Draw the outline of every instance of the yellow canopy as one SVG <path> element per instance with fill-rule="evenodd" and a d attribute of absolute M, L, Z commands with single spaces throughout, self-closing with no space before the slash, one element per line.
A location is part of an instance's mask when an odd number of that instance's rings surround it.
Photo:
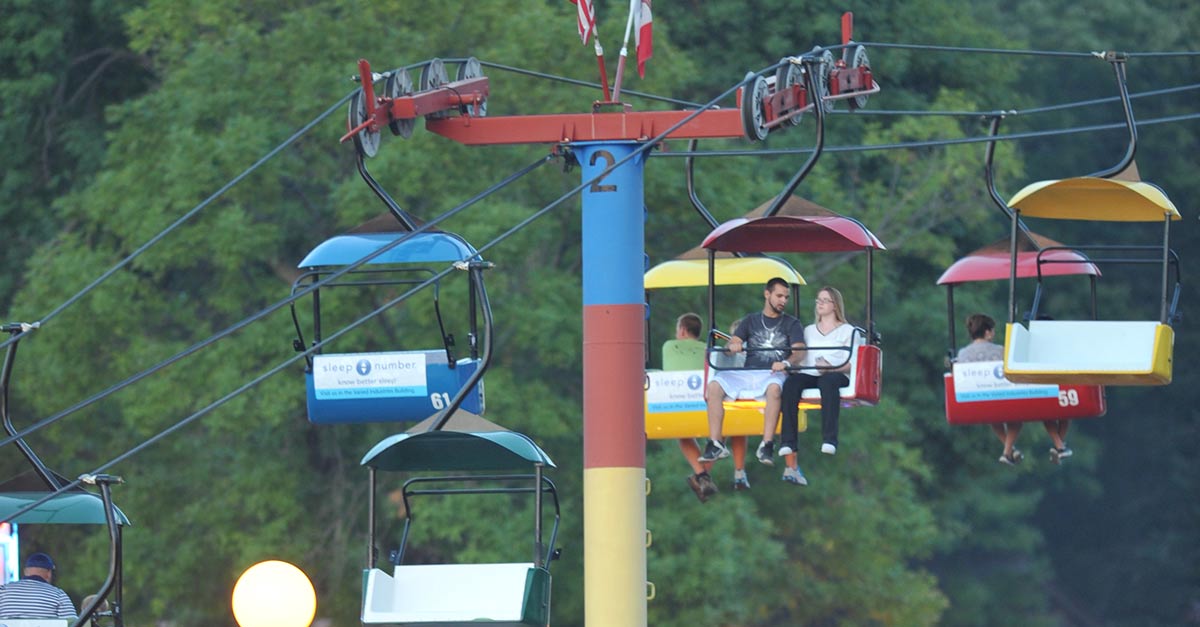
<path fill-rule="evenodd" d="M 1079 177 L 1067 179 L 1042 181 L 1030 184 L 1013 196 L 1008 205 L 1028 217 L 1101 221 L 1150 222 L 1181 219 L 1179 212 L 1162 190 L 1155 185 L 1147 182 L 1088 177 Z"/>
<path fill-rule="evenodd" d="M 715 284 L 720 285 L 764 284 L 773 277 L 780 277 L 795 285 L 807 284 L 802 276 L 783 260 L 770 257 L 730 257 L 715 259 Z M 644 274 L 644 289 L 654 289 L 680 287 L 699 287 L 708 285 L 708 259 L 675 259 L 658 264 Z"/>

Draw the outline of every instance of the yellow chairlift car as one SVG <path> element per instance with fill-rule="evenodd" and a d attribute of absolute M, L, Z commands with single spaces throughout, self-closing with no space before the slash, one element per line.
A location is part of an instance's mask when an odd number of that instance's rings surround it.
<path fill-rule="evenodd" d="M 711 370 L 708 366 L 723 355 L 712 353 L 712 359 L 706 359 L 706 346 L 699 342 L 668 340 L 663 346 L 662 371 L 647 370 L 645 399 L 646 433 L 648 439 L 668 439 L 708 437 L 708 426 L 704 393 Z M 736 257 L 729 255 L 716 259 L 714 274 L 716 285 L 764 285 L 773 277 L 785 278 L 792 286 L 794 303 L 799 303 L 794 293 L 798 286 L 806 284 L 803 278 L 788 262 L 778 258 L 765 256 Z M 704 287 L 709 286 L 709 263 L 705 252 L 693 250 L 677 258 L 658 264 L 644 274 L 644 284 L 648 303 L 651 290 Z M 763 428 L 762 401 L 727 401 L 723 432 L 727 436 L 761 435 Z M 806 430 L 806 419 L 801 412 L 799 424 L 799 431 Z M 721 333 L 718 326 L 713 326 L 710 334 Z M 655 337 L 647 328 L 647 338 Z"/>
<path fill-rule="evenodd" d="M 1010 381 L 1022 383 L 1051 383 L 1120 386 L 1170 384 L 1172 377 L 1174 334 L 1172 325 L 1177 319 L 1180 293 L 1179 258 L 1169 247 L 1170 222 L 1182 218 L 1178 210 L 1160 187 L 1141 180 L 1134 160 L 1137 144 L 1137 133 L 1125 79 L 1124 54 L 1106 53 L 1103 58 L 1113 66 L 1123 107 L 1129 140 L 1125 154 L 1115 166 L 1088 176 L 1036 182 L 1025 186 L 1004 204 L 992 185 L 992 197 L 1011 217 L 1010 255 L 1012 269 L 1018 266 L 1017 236 L 1022 217 L 1084 221 L 1162 223 L 1162 237 L 1157 243 L 1141 245 L 1072 245 L 1068 248 L 1088 254 L 1090 262 L 1157 266 L 1161 288 L 1157 318 L 1137 320 L 1039 320 L 1036 309 L 1042 291 L 1041 270 L 1060 247 L 1046 247 L 1037 255 L 1038 290 L 1027 326 L 1015 320 L 1015 270 L 1010 278 L 1010 304 L 1005 343 L 1004 374 Z M 1173 289 L 1169 279 L 1172 266 L 1175 272 Z"/>
<path fill-rule="evenodd" d="M 1075 250 L 1121 255 L 1125 257 L 1089 257 L 1093 263 L 1157 264 L 1161 269 L 1161 298 L 1158 318 L 1149 320 L 1038 320 L 1035 314 L 1026 326 L 1011 320 L 1006 331 L 1004 375 L 1012 381 L 1030 383 L 1063 383 L 1101 385 L 1166 385 L 1172 380 L 1174 329 L 1180 291 L 1178 257 L 1169 247 L 1169 222 L 1180 219 L 1180 214 L 1161 188 L 1141 181 L 1084 177 L 1030 184 L 1008 201 L 1015 215 L 1038 218 L 1129 222 L 1163 222 L 1162 244 L 1141 246 L 1071 246 Z M 1037 256 L 1038 266 L 1055 262 L 1046 256 L 1057 248 L 1048 248 Z M 1172 266 L 1176 270 L 1173 290 L 1169 281 Z M 1144 258 L 1128 256 L 1148 253 Z"/>

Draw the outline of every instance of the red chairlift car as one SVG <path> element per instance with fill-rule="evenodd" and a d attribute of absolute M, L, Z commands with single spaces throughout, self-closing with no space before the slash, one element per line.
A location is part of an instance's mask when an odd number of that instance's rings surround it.
<path fill-rule="evenodd" d="M 832 253 L 863 252 L 867 255 L 866 272 L 865 327 L 856 328 L 854 343 L 850 350 L 851 369 L 848 374 L 849 384 L 841 389 L 842 404 L 846 406 L 872 406 L 878 403 L 881 389 L 882 353 L 878 336 L 874 330 L 872 293 L 873 287 L 873 251 L 886 249 L 879 239 L 857 220 L 839 215 L 775 215 L 752 218 L 738 218 L 724 223 L 711 232 L 701 245 L 709 251 L 710 278 L 715 270 L 716 252 L 775 253 Z M 802 400 L 812 401 L 811 405 L 801 404 L 802 410 L 819 407 L 819 390 L 805 390 Z M 710 279 L 709 292 L 709 320 L 713 319 L 715 304 L 715 287 Z"/>
<path fill-rule="evenodd" d="M 1049 383 L 1033 384 L 1014 383 L 1005 378 L 1003 360 L 952 364 L 944 376 L 946 417 L 949 424 L 956 425 L 1086 418 L 1102 416 L 1106 413 L 1104 387 L 1099 385 L 1076 385 Z M 937 285 L 946 285 L 950 356 L 951 363 L 956 352 L 955 325 L 959 318 L 955 313 L 954 287 L 968 283 L 990 281 L 1008 281 L 1012 272 L 1008 239 L 973 252 L 951 265 L 938 280 Z M 1101 275 L 1099 268 L 1080 252 L 1056 247 L 1056 243 L 1031 233 L 1025 249 L 1017 254 L 1017 278 L 1040 278 L 1048 276 L 1086 276 L 1090 278 L 1093 309 L 1095 304 L 1095 278 Z M 1039 253 L 1044 263 L 1039 264 Z"/>

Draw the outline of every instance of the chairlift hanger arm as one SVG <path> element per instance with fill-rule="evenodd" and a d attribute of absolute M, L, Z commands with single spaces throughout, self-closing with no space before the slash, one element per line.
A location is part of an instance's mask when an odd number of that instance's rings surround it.
<path fill-rule="evenodd" d="M 989 140 L 986 145 L 985 154 L 985 176 L 989 194 L 993 201 L 1009 218 L 1011 223 L 1010 234 L 1010 271 L 1008 313 L 1008 322 L 1014 322 L 1016 314 L 1016 298 L 1015 291 L 1018 263 L 1017 242 L 1018 230 L 1023 233 L 1033 241 L 1029 230 L 1020 218 L 1019 212 L 1013 210 L 999 194 L 995 187 L 994 158 L 998 129 L 1004 114 L 997 114 L 990 117 L 989 132 Z"/>
<path fill-rule="evenodd" d="M 40 458 L 18 433 L 12 422 L 9 412 L 9 397 L 10 383 L 20 339 L 23 334 L 39 327 L 38 323 L 10 323 L 0 326 L 0 332 L 7 332 L 13 336 L 13 341 L 8 345 L 2 368 L 0 368 L 0 415 L 6 432 L 10 437 L 15 438 L 14 442 L 38 475 L 52 491 L 62 489 L 61 483 L 52 471 L 44 464 Z"/>
<path fill-rule="evenodd" d="M 1111 64 L 1118 88 L 1129 139 L 1125 154 L 1118 163 L 1107 169 L 1089 175 L 1098 178 L 1110 178 L 1122 172 L 1132 164 L 1136 153 L 1137 143 L 1137 127 L 1131 105 L 1126 78 L 1126 70 L 1125 63 L 1128 57 L 1124 52 L 1103 52 L 1094 54 Z"/>
<path fill-rule="evenodd" d="M 814 149 L 805 162 L 775 199 L 763 215 L 767 217 L 771 217 L 776 215 L 794 191 L 816 164 L 824 148 L 824 124 L 825 106 L 815 106 L 816 134 Z M 816 79 L 816 74 L 820 69 L 821 61 L 816 58 L 805 56 L 803 62 L 806 88 L 810 94 L 819 94 Z"/>
<path fill-rule="evenodd" d="M 404 228 L 408 232 L 415 231 L 417 227 L 411 216 L 398 205 L 395 201 L 378 183 L 369 172 L 365 164 L 365 158 L 361 151 L 356 151 L 356 163 L 357 169 L 363 179 Z"/>
<path fill-rule="evenodd" d="M 109 533 L 109 569 L 106 579 L 88 606 L 82 609 L 78 618 L 71 627 L 81 627 L 97 614 L 96 610 L 116 588 L 117 594 L 116 598 L 112 605 L 112 611 L 116 627 L 123 627 L 123 619 L 120 609 L 121 603 L 120 596 L 122 572 L 122 547 L 120 526 L 116 523 L 110 485 L 124 483 L 121 477 L 105 474 L 81 475 L 81 481 L 99 486 L 101 498 L 104 504 L 106 525 Z"/>
<path fill-rule="evenodd" d="M 715 228 L 720 224 L 712 215 L 700 200 L 695 190 L 695 183 L 694 170 L 695 160 L 692 156 L 685 159 L 685 178 L 689 199 L 692 205 L 704 220 L 709 224 L 710 228 Z M 694 137 L 689 142 L 688 148 L 689 152 L 694 152 L 698 142 Z"/>

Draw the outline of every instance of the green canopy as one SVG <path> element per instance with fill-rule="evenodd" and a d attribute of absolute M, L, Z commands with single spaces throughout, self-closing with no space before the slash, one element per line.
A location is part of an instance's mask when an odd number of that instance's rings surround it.
<path fill-rule="evenodd" d="M 406 432 L 383 439 L 364 456 L 361 464 L 385 471 L 497 471 L 528 470 L 532 463 L 555 467 L 550 457 L 526 435 L 504 429 L 473 414 L 459 410 L 441 431 L 426 432 L 422 427 L 429 419 Z"/>
<path fill-rule="evenodd" d="M 29 524 L 106 524 L 103 501 L 98 495 L 82 491 L 70 491 L 58 495 L 13 519 L 12 514 L 52 493 L 48 492 L 0 492 L 0 520 Z M 114 506 L 116 523 L 127 527 L 131 524 L 128 518 Z"/>

